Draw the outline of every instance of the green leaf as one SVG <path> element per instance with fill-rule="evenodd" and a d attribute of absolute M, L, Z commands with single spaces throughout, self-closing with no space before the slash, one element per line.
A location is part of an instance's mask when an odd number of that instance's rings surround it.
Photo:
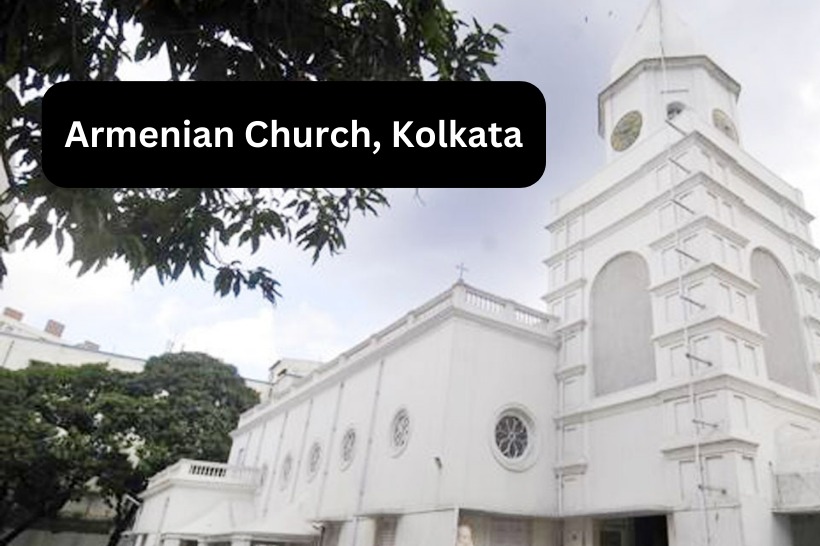
<path fill-rule="evenodd" d="M 215 294 L 239 293 L 242 287 L 260 291 L 265 301 L 276 302 L 279 284 L 266 273 L 244 279 L 235 275 L 258 271 L 253 264 L 225 264 L 222 258 L 250 241 L 251 254 L 274 260 L 263 243 L 282 237 L 311 253 L 314 262 L 324 255 L 338 253 L 346 246 L 343 233 L 353 211 L 374 215 L 389 203 L 377 188 L 93 188 L 59 189 L 47 181 L 42 170 L 42 105 L 44 92 L 55 83 L 66 80 L 113 80 L 124 62 L 130 62 L 128 49 L 136 42 L 132 58 L 139 63 L 167 51 L 173 79 L 362 81 L 422 79 L 423 65 L 436 68 L 435 78 L 446 80 L 489 80 L 486 68 L 496 63 L 505 26 L 466 25 L 439 0 L 370 0 L 259 2 L 255 0 L 147 2 L 140 0 L 103 0 L 92 7 L 84 2 L 16 2 L 22 12 L 4 22 L 0 71 L 0 139 L 4 158 L 15 158 L 15 168 L 9 172 L 14 204 L 22 207 L 26 220 L 12 230 L 7 240 L 41 245 L 53 236 L 60 252 L 70 237 L 72 250 L 71 263 L 79 263 L 79 274 L 105 267 L 114 260 L 124 261 L 136 280 L 153 268 L 160 283 L 179 278 L 187 267 L 195 277 L 205 278 L 204 270 L 213 270 Z M 126 44 L 123 28 L 127 24 L 138 35 Z M 288 174 L 281 170 L 280 179 L 287 186 Z"/>
<path fill-rule="evenodd" d="M 4 409 L 0 423 L 0 492 L 4 501 L 4 516 L 18 520 L 26 514 L 40 514 L 48 518 L 56 517 L 69 500 L 78 500 L 89 493 L 88 484 L 94 481 L 94 492 L 116 509 L 114 524 L 121 531 L 130 521 L 129 504 L 121 502 L 125 495 L 137 496 L 147 486 L 147 478 L 181 458 L 226 461 L 231 443 L 229 431 L 235 428 L 240 414 L 258 402 L 258 395 L 244 384 L 235 367 L 201 353 L 175 353 L 149 358 L 142 373 L 129 373 L 108 369 L 106 364 L 88 364 L 80 366 L 61 366 L 40 362 L 15 372 L 0 368 L 0 403 Z M 129 451 L 139 455 L 137 465 L 132 464 Z"/>

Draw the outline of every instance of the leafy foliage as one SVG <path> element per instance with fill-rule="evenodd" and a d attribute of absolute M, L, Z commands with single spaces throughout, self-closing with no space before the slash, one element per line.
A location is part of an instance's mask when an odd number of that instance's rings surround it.
<path fill-rule="evenodd" d="M 125 387 L 125 376 L 117 372 L 110 372 L 102 365 L 90 365 L 74 368 L 65 368 L 42 364 L 36 364 L 19 372 L 0 371 L 0 394 L 4 410 L 0 425 L 0 499 L 0 528 L 11 530 L 0 538 L 0 544 L 5 544 L 38 519 L 55 516 L 67 501 L 79 499 L 90 481 L 110 462 L 127 457 L 122 451 L 128 447 L 105 432 L 107 428 L 101 409 Z"/>
<path fill-rule="evenodd" d="M 172 79 L 269 81 L 420 80 L 426 73 L 441 80 L 488 80 L 486 67 L 495 63 L 504 28 L 497 24 L 486 30 L 475 21 L 469 26 L 437 0 L 12 0 L 0 4 L 0 82 L 0 139 L 7 147 L 2 157 L 12 185 L 4 200 L 29 207 L 33 213 L 13 230 L 0 221 L 0 247 L 18 240 L 39 245 L 53 236 L 60 249 L 69 238 L 73 243 L 73 261 L 80 263 L 80 273 L 104 266 L 111 259 L 124 259 L 137 278 L 154 267 L 161 281 L 177 279 L 187 267 L 197 277 L 203 277 L 203 268 L 215 270 L 214 287 L 219 295 L 236 294 L 243 288 L 260 289 L 265 298 L 275 301 L 278 284 L 265 267 L 243 267 L 241 263 L 220 260 L 220 251 L 231 245 L 248 243 L 254 253 L 265 239 L 285 238 L 312 252 L 315 260 L 325 249 L 332 254 L 346 246 L 342 231 L 353 212 L 373 214 L 388 202 L 381 190 L 368 188 L 326 189 L 231 190 L 216 188 L 111 189 L 63 190 L 46 181 L 41 168 L 41 109 L 43 92 L 49 85 L 63 80 L 116 81 L 118 68 L 124 60 L 140 61 L 167 52 Z M 132 54 L 126 50 L 126 32 L 131 27 L 139 32 Z M 7 271 L 0 260 L 0 281 Z"/>
<path fill-rule="evenodd" d="M 140 450 L 140 459 L 153 473 L 181 458 L 221 461 L 226 460 L 230 449 L 229 433 L 235 426 L 240 414 L 258 402 L 258 394 L 246 386 L 234 367 L 225 364 L 205 354 L 188 352 L 168 354 L 149 359 L 139 381 L 142 396 L 149 396 L 153 402 L 144 422 L 146 443 Z"/>
<path fill-rule="evenodd" d="M 150 476 L 183 457 L 225 461 L 230 445 L 229 431 L 233 429 L 240 413 L 258 401 L 257 394 L 246 386 L 233 367 L 200 353 L 177 353 L 150 359 L 143 373 L 133 374 L 109 370 L 102 364 L 68 367 L 39 363 L 15 372 L 0 369 L 0 401 L 4 409 L 0 419 L 0 529 L 9 529 L 0 538 L 0 544 L 6 544 L 40 518 L 54 518 L 68 501 L 80 499 L 92 489 L 100 495 L 115 509 L 114 528 L 110 542 L 115 545 L 133 515 L 135 506 L 126 501 L 128 495 L 135 496 L 144 489 Z"/>
<path fill-rule="evenodd" d="M 80 275 L 93 268 L 99 270 L 113 259 L 123 259 L 130 267 L 136 280 L 153 268 L 160 282 L 177 279 L 188 269 L 193 276 L 204 279 L 206 270 L 215 270 L 214 287 L 219 295 L 239 294 L 242 288 L 259 289 L 267 300 L 276 302 L 279 284 L 265 267 L 244 268 L 239 261 L 223 259 L 223 254 L 233 247 L 248 248 L 255 254 L 265 240 L 284 239 L 312 252 L 314 263 L 325 250 L 334 255 L 346 246 L 343 229 L 355 211 L 375 215 L 376 207 L 388 204 L 381 190 L 368 188 L 332 189 L 285 189 L 167 188 L 145 189 L 106 188 L 84 190 L 59 188 L 46 182 L 31 182 L 18 195 L 31 211 L 30 217 L 11 231 L 11 240 L 25 238 L 27 244 L 41 244 L 53 235 L 60 249 L 68 237 L 74 242 L 71 263 L 80 263 Z"/>

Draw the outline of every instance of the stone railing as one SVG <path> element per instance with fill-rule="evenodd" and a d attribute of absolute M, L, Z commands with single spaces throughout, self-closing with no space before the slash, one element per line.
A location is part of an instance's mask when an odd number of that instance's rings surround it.
<path fill-rule="evenodd" d="M 807 472 L 783 472 L 774 474 L 775 486 L 774 507 L 776 511 L 791 512 L 800 512 L 809 511 L 820 512 L 820 471 L 809 471 Z"/>
<path fill-rule="evenodd" d="M 464 302 L 466 307 L 469 307 L 492 314 L 499 314 L 503 312 L 505 308 L 505 304 L 501 301 L 491 295 L 476 291 L 476 289 L 468 288 L 464 290 Z"/>
<path fill-rule="evenodd" d="M 232 466 L 222 463 L 183 459 L 151 477 L 148 489 L 157 487 L 170 481 L 178 481 L 205 484 L 213 484 L 223 486 L 233 486 L 254 488 L 261 483 L 262 475 L 262 470 L 258 468 Z"/>
<path fill-rule="evenodd" d="M 521 305 L 513 301 L 500 298 L 467 286 L 455 287 L 454 296 L 459 294 L 459 287 L 463 293 L 462 304 L 458 307 L 474 312 L 490 316 L 501 321 L 543 332 L 549 331 L 550 316 L 546 314 Z"/>

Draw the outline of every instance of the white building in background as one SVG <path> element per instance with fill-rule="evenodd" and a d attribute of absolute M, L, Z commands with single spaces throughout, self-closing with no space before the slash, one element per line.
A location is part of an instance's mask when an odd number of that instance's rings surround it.
<path fill-rule="evenodd" d="M 140 372 L 144 367 L 146 359 L 103 351 L 99 344 L 89 341 L 73 344 L 65 340 L 62 336 L 66 326 L 54 320 L 48 320 L 43 330 L 37 328 L 23 322 L 24 314 L 18 310 L 6 306 L 0 318 L 0 368 L 15 370 L 25 368 L 33 361 L 38 361 L 64 365 L 80 365 L 90 363 L 103 363 L 112 369 L 128 372 Z M 259 394 L 261 402 L 266 400 L 270 393 L 271 383 L 267 381 L 248 378 L 244 378 L 245 384 Z"/>
<path fill-rule="evenodd" d="M 71 366 L 93 363 L 106 364 L 109 368 L 127 372 L 139 372 L 145 367 L 145 359 L 103 351 L 98 344 L 89 341 L 73 344 L 62 338 L 66 326 L 54 320 L 48 320 L 43 330 L 22 322 L 25 314 L 7 306 L 0 316 L 0 369 L 17 370 L 25 368 L 35 361 Z M 37 526 L 26 531 L 13 541 L 13 546 L 72 546 L 76 545 L 91 546 L 106 546 L 114 511 L 98 496 L 91 494 L 80 500 L 69 502 L 62 510 L 59 519 L 38 522 Z M 262 401 L 268 398 L 271 386 L 269 382 L 245 378 L 245 384 L 259 394 Z"/>
<path fill-rule="evenodd" d="M 611 81 L 599 96 L 599 129 L 608 150 L 608 162 L 596 176 L 554 203 L 546 315 L 460 283 L 329 363 L 278 363 L 271 399 L 241 416 L 228 463 L 182 460 L 151 479 L 132 536 L 136 545 L 248 544 L 363 546 L 815 546 L 820 538 L 820 287 L 816 263 L 820 253 L 812 242 L 802 195 L 747 154 L 741 146 L 736 107 L 740 85 L 698 47 L 686 25 L 655 0 L 614 64 Z"/>
<path fill-rule="evenodd" d="M 79 365 L 89 363 L 106 363 L 110 368 L 131 372 L 137 372 L 143 369 L 145 359 L 101 351 L 98 344 L 88 341 L 77 344 L 68 343 L 62 337 L 65 326 L 61 323 L 50 319 L 43 330 L 34 327 L 23 322 L 24 314 L 16 309 L 6 307 L 0 317 L 0 368 L 15 370 L 28 367 L 32 360 L 67 365 Z"/>

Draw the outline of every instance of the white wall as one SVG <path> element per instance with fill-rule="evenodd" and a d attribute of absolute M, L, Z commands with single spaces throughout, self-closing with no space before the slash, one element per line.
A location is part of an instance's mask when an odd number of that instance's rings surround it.
<path fill-rule="evenodd" d="M 547 336 L 460 314 L 447 320 L 437 321 L 389 345 L 385 350 L 333 370 L 318 384 L 309 383 L 290 398 L 272 402 L 245 416 L 234 436 L 229 464 L 267 468 L 263 486 L 256 491 L 255 504 L 262 515 L 294 508 L 303 518 L 329 521 L 348 520 L 355 515 L 403 514 L 398 530 L 400 544 L 439 543 L 419 541 L 421 536 L 448 536 L 455 532 L 455 506 L 533 516 L 552 513 L 557 498 L 552 470 L 555 440 L 551 417 L 557 404 L 553 375 L 557 353 Z M 534 420 L 531 440 L 536 457 L 524 468 L 509 469 L 500 463 L 493 446 L 493 431 L 499 411 L 512 403 L 524 408 Z M 411 422 L 409 443 L 398 453 L 391 444 L 391 425 L 397 410 L 407 410 Z M 356 432 L 355 456 L 349 466 L 341 460 L 341 440 L 349 428 Z M 308 475 L 309 453 L 314 442 L 321 446 L 321 469 L 315 477 Z M 283 488 L 282 466 L 289 453 L 294 464 L 287 486 Z M 341 543 L 351 536 L 351 523 L 343 525 Z M 369 532 L 361 522 L 356 534 Z"/>
<path fill-rule="evenodd" d="M 453 369 L 446 404 L 445 443 L 442 500 L 467 509 L 478 509 L 513 514 L 545 514 L 555 512 L 556 494 L 553 466 L 556 446 L 555 427 L 551 419 L 558 404 L 554 374 L 557 352 L 542 340 L 521 336 L 516 336 L 472 322 L 461 320 L 457 324 L 453 358 Z M 522 468 L 510 469 L 499 461 L 494 444 L 494 429 L 499 412 L 512 404 L 525 410 L 534 420 L 533 457 Z"/>
<path fill-rule="evenodd" d="M 67 365 L 76 365 L 90 363 L 108 363 L 111 368 L 127 371 L 137 372 L 143 368 L 145 360 L 128 356 L 89 350 L 63 344 L 17 336 L 10 334 L 0 333 L 0 367 L 15 370 L 27 367 L 32 360 L 36 360 Z"/>

